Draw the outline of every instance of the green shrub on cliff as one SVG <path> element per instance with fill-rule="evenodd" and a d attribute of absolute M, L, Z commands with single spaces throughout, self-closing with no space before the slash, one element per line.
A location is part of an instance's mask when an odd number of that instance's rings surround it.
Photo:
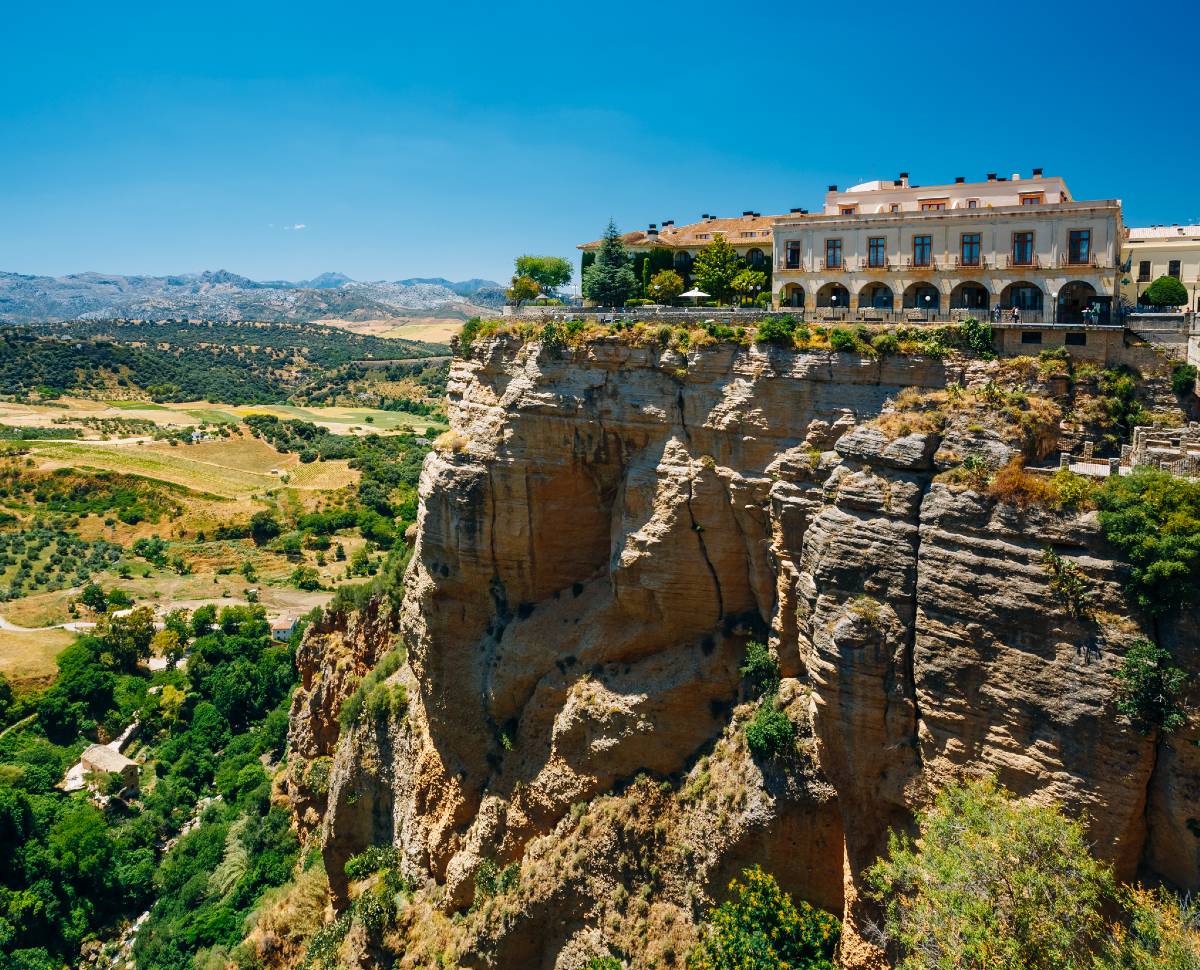
<path fill-rule="evenodd" d="M 1159 470 L 1142 469 L 1129 476 L 1111 476 L 1097 496 L 1101 529 L 1107 541 L 1115 547 L 1130 566 L 1127 590 L 1139 607 L 1151 614 L 1162 614 L 1195 602 L 1200 573 L 1200 481 L 1189 481 Z"/>
<path fill-rule="evenodd" d="M 744 661 L 739 670 L 750 696 L 759 697 L 773 693 L 777 690 L 780 680 L 780 672 L 778 663 L 767 645 L 759 641 L 749 641 L 746 645 Z"/>
<path fill-rule="evenodd" d="M 795 751 L 795 727 L 784 711 L 778 707 L 776 698 L 773 694 L 762 699 L 754 716 L 745 729 L 747 743 L 752 755 L 759 761 L 780 761 Z"/>
<path fill-rule="evenodd" d="M 1106 930 L 1101 910 L 1115 888 L 1108 868 L 1091 857 L 1083 821 L 1065 816 L 1058 806 L 1041 806 L 1019 801 L 991 778 L 953 785 L 941 791 L 930 811 L 918 815 L 917 839 L 892 832 L 887 855 L 867 871 L 868 891 L 885 909 L 884 932 L 899 954 L 899 970 L 940 970 L 951 967 L 973 970 L 1028 970 L 1035 968 L 1077 970 L 1094 967 L 1093 954 L 1100 949 Z"/>
<path fill-rule="evenodd" d="M 1170 652 L 1148 640 L 1140 639 L 1129 648 L 1116 675 L 1118 683 L 1117 709 L 1144 734 L 1150 734 L 1157 728 L 1168 734 L 1184 725 L 1187 713 L 1180 702 L 1187 678 L 1186 673 L 1173 664 Z"/>
<path fill-rule="evenodd" d="M 729 884 L 727 901 L 710 911 L 702 932 L 702 939 L 688 958 L 688 970 L 778 970 L 785 967 L 794 970 L 834 970 L 833 955 L 840 936 L 840 922 L 836 917 L 803 901 L 797 904 L 779 886 L 774 877 L 757 866 L 746 870 Z"/>

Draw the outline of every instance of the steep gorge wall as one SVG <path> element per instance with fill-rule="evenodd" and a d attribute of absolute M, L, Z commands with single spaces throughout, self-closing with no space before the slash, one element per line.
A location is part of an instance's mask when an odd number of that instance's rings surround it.
<path fill-rule="evenodd" d="M 986 380 L 980 364 L 722 346 L 684 355 L 607 340 L 561 349 L 498 338 L 453 363 L 450 385 L 452 447 L 430 456 L 422 475 L 418 545 L 406 579 L 398 635 L 408 647 L 406 719 L 357 725 L 337 746 L 323 819 L 324 854 L 335 896 L 345 899 L 344 861 L 373 842 L 395 844 L 411 876 L 432 879 L 444 910 L 467 905 L 480 861 L 520 861 L 529 878 L 518 909 L 495 926 L 476 914 L 458 944 L 463 965 L 577 967 L 586 948 L 621 943 L 636 965 L 670 965 L 652 941 L 677 937 L 736 868 L 762 860 L 797 894 L 847 913 L 845 961 L 864 966 L 878 957 L 861 933 L 860 873 L 935 788 L 965 771 L 992 771 L 1017 792 L 1059 798 L 1089 817 L 1096 845 L 1129 877 L 1140 869 L 1195 887 L 1200 856 L 1187 822 L 1200 813 L 1195 722 L 1168 741 L 1143 737 L 1114 715 L 1111 672 L 1141 628 L 1122 603 L 1117 566 L 1099 542 L 1094 517 L 1017 509 L 934 480 L 967 447 L 1003 453 L 1006 446 L 978 428 L 889 438 L 865 423 L 904 387 L 933 388 Z M 623 872 L 596 842 L 580 849 L 578 808 L 644 773 L 665 779 L 677 794 L 656 808 L 661 832 L 691 855 L 653 857 L 659 896 L 672 917 L 637 944 L 612 923 L 605 898 Z M 738 747 L 739 663 L 749 637 L 769 638 L 781 662 L 792 713 L 811 742 L 793 778 L 779 779 Z M 1081 621 L 1056 602 L 1039 559 L 1046 545 L 1075 560 L 1093 577 L 1108 622 Z M 346 690 L 336 675 L 313 675 L 293 709 L 293 751 L 330 752 L 327 701 Z M 1199 668 L 1194 616 L 1159 634 L 1192 670 Z M 336 669 L 367 667 L 382 653 L 376 633 L 338 641 L 356 645 Z M 586 874 L 540 865 L 569 842 Z M 709 777 L 722 792 L 700 803 L 684 794 Z"/>

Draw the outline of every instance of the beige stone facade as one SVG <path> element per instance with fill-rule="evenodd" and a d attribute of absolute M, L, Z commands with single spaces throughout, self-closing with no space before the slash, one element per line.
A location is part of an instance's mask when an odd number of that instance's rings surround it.
<path fill-rule="evenodd" d="M 815 310 L 815 316 L 979 316 L 999 311 L 1009 319 L 1015 306 L 1022 322 L 1079 323 L 1095 311 L 1095 321 L 1108 321 L 1117 292 L 1122 231 L 1120 200 L 1074 201 L 1062 179 L 1038 175 L 1033 177 L 914 187 L 905 175 L 892 182 L 869 182 L 842 192 L 831 186 L 821 216 L 783 216 L 774 223 L 774 290 L 778 304 Z"/>
<path fill-rule="evenodd" d="M 1123 302 L 1131 306 L 1138 304 L 1139 298 L 1152 281 L 1163 276 L 1174 276 L 1183 284 L 1188 293 L 1188 304 L 1182 308 L 1200 312 L 1200 224 L 1129 228 L 1124 247 L 1124 259 L 1128 268 L 1122 277 L 1121 295 Z"/>

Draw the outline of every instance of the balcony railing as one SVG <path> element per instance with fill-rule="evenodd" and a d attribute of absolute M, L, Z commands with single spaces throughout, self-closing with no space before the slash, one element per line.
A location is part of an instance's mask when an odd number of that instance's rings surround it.
<path fill-rule="evenodd" d="M 1072 258 L 1069 254 L 1064 255 L 1060 255 L 1057 262 L 1058 268 L 1099 268 L 1099 261 L 1096 255 L 1090 254 L 1081 258 L 1079 257 Z"/>
<path fill-rule="evenodd" d="M 1003 268 L 1012 269 L 1021 269 L 1040 268 L 1041 264 L 1039 256 L 1035 253 L 1027 257 L 1020 257 L 1013 254 L 1009 254 L 1003 257 L 1001 264 Z"/>

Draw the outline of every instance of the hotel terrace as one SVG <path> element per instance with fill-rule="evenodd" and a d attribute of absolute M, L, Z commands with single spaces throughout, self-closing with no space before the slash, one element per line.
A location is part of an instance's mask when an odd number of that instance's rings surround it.
<path fill-rule="evenodd" d="M 815 309 L 814 316 L 870 318 L 983 316 L 998 308 L 1007 321 L 1016 307 L 1023 323 L 1079 323 L 1090 310 L 1096 323 L 1108 323 L 1118 291 L 1119 258 L 1123 236 L 1120 200 L 1074 201 L 1062 178 L 1045 176 L 1035 168 L 1032 178 L 988 176 L 986 181 L 927 186 L 911 185 L 906 172 L 895 180 L 864 183 L 843 191 L 830 185 L 822 215 L 793 214 L 774 221 L 774 291 L 779 305 Z"/>

